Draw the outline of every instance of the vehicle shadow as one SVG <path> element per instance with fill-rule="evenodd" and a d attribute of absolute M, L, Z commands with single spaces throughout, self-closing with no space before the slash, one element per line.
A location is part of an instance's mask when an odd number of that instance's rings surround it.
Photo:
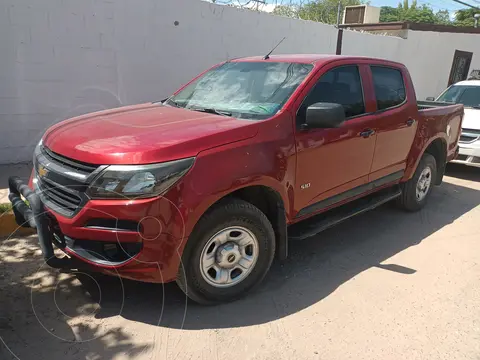
<path fill-rule="evenodd" d="M 120 315 L 128 319 L 168 328 L 187 329 L 226 328 L 260 324 L 291 315 L 322 300 L 343 284 L 365 270 L 374 267 L 403 274 L 407 276 L 418 271 L 398 264 L 382 263 L 387 259 L 412 246 L 418 245 L 422 240 L 454 221 L 480 204 L 480 191 L 444 181 L 442 186 L 435 189 L 427 207 L 418 213 L 406 213 L 389 204 L 370 212 L 352 219 L 313 238 L 299 242 L 290 242 L 289 257 L 284 263 L 275 262 L 266 278 L 256 291 L 236 302 L 210 307 L 199 306 L 187 300 L 175 284 L 162 285 L 123 281 L 123 289 L 118 285 L 119 281 L 112 281 L 106 278 L 100 282 L 102 291 L 101 308 L 96 317 L 107 317 L 118 315 L 120 298 L 124 299 Z M 86 288 L 92 288 L 91 294 L 95 299 L 99 294 L 86 278 L 82 282 Z M 470 179 L 476 177 L 477 173 L 467 171 L 465 177 Z"/>
<path fill-rule="evenodd" d="M 480 181 L 480 167 L 468 166 L 456 163 L 448 163 L 446 170 L 446 175 L 466 180 L 475 181 Z"/>
<path fill-rule="evenodd" d="M 150 350 L 154 345 L 147 339 L 135 339 L 130 332 L 117 325 L 106 327 L 99 322 L 92 323 L 92 316 L 99 307 L 75 276 L 59 272 L 46 266 L 41 259 L 36 236 L 24 237 L 16 237 L 13 233 L 11 237 L 0 239 L 0 360 L 18 359 L 57 359 L 61 358 L 76 359 L 113 359 L 128 353 L 130 359 Z"/>

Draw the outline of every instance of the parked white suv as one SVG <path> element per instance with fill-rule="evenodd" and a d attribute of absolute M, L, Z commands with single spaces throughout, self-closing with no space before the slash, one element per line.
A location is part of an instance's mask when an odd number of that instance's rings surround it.
<path fill-rule="evenodd" d="M 480 80 L 468 80 L 456 83 L 445 90 L 436 100 L 437 101 L 456 103 L 460 103 L 464 105 L 465 113 L 462 125 L 462 131 L 459 143 L 459 155 L 453 162 L 480 167 Z"/>

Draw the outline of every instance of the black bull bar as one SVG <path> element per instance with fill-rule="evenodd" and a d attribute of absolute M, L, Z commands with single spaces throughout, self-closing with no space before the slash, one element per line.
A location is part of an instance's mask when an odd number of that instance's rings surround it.
<path fill-rule="evenodd" d="M 54 235 L 54 222 L 45 209 L 39 195 L 35 193 L 32 189 L 19 178 L 15 176 L 8 178 L 9 188 L 9 199 L 11 202 L 16 222 L 19 226 L 26 227 L 35 228 L 37 231 L 39 243 L 45 261 L 50 267 L 64 269 L 81 268 L 83 264 L 73 258 L 66 256 L 60 258 L 55 255 L 53 247 Z M 28 204 L 23 201 L 21 195 L 28 201 Z M 60 232 L 56 235 L 63 238 Z M 61 244 L 59 247 L 62 248 Z"/>

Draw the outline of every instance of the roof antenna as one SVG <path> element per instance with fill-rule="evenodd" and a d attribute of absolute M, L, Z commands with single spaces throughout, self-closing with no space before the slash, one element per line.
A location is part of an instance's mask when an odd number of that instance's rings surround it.
<path fill-rule="evenodd" d="M 282 41 L 281 39 L 280 41 L 267 55 L 262 59 L 267 60 L 271 57 L 270 56 L 273 52 L 286 38 L 287 37 L 283 37 Z"/>

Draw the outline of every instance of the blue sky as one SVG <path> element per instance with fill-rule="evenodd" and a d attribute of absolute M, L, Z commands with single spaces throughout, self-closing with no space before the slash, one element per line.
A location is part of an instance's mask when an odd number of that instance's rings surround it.
<path fill-rule="evenodd" d="M 435 11 L 447 9 L 447 10 L 452 11 L 465 8 L 464 6 L 455 2 L 451 0 L 436 0 L 432 1 L 417 1 L 419 5 L 426 4 L 430 5 Z M 377 6 L 379 7 L 384 6 L 388 6 L 397 7 L 399 0 L 371 0 L 370 3 L 373 6 Z"/>
<path fill-rule="evenodd" d="M 417 0 L 417 4 L 427 4 L 431 6 L 435 11 L 448 9 L 451 12 L 457 11 L 455 10 L 466 8 L 466 7 L 451 0 L 434 0 L 428 1 Z M 370 0 L 370 5 L 379 7 L 384 6 L 388 6 L 397 7 L 399 0 Z M 280 1 L 270 0 L 266 0 L 267 4 L 268 3 L 282 2 Z M 469 2 L 475 5 L 476 1 L 472 0 L 465 0 L 465 2 Z M 283 2 L 288 2 L 287 0 Z"/>

